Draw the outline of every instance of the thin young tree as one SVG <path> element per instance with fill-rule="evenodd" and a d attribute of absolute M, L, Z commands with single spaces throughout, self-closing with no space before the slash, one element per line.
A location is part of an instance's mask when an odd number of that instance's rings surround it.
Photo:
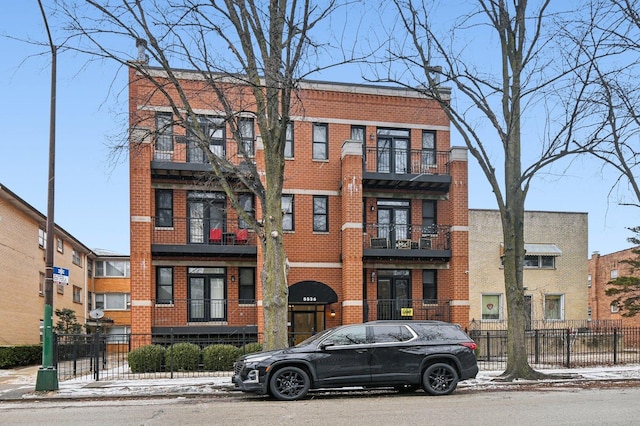
<path fill-rule="evenodd" d="M 584 151 L 588 147 L 575 145 L 573 136 L 587 108 L 584 104 L 591 67 L 577 56 L 560 56 L 557 44 L 562 25 L 556 25 L 563 15 L 557 10 L 551 11 L 550 0 L 537 1 L 533 7 L 525 0 L 476 0 L 472 9 L 464 9 L 470 4 L 458 4 L 456 11 L 464 10 L 453 22 L 447 3 L 439 10 L 430 2 L 394 0 L 399 24 L 390 38 L 398 41 L 389 48 L 389 81 L 412 83 L 412 88 L 438 100 L 485 176 L 495 196 L 502 223 L 504 251 L 503 259 L 508 329 L 507 366 L 501 377 L 505 380 L 542 377 L 528 363 L 525 338 L 526 320 L 523 274 L 525 253 L 524 226 L 525 199 L 532 181 L 543 169 L 561 158 Z M 444 94 L 443 87 L 452 87 L 451 101 Z M 538 125 L 526 127 L 527 121 L 534 118 Z"/>
<path fill-rule="evenodd" d="M 256 233 L 262 247 L 263 261 L 261 275 L 264 318 L 264 349 L 287 347 L 287 268 L 288 262 L 283 243 L 283 215 L 281 202 L 284 177 L 284 156 L 286 132 L 292 108 L 300 112 L 303 107 L 297 103 L 296 90 L 305 76 L 324 68 L 354 60 L 347 55 L 331 60 L 330 64 L 322 63 L 319 54 L 329 49 L 326 28 L 319 32 L 325 39 L 323 44 L 313 42 L 314 30 L 348 2 L 337 0 L 319 2 L 282 0 L 210 0 L 202 2 L 185 0 L 175 2 L 139 1 L 106 2 L 89 0 L 57 3 L 67 18 L 70 38 L 66 44 L 80 52 L 116 61 L 135 72 L 152 86 L 150 96 L 161 96 L 173 111 L 173 122 L 167 125 L 184 127 L 197 136 L 197 143 L 211 165 L 211 185 L 223 189 L 231 204 L 238 214 Z M 243 161 L 239 165 L 210 150 L 208 134 L 198 121 L 193 99 L 202 93 L 214 94 L 213 108 L 221 110 L 242 158 L 249 158 L 240 122 L 241 114 L 251 113 L 255 118 L 264 150 L 265 167 L 263 179 L 254 161 Z M 237 182 L 254 194 L 262 212 L 262 218 L 255 218 L 239 206 Z M 196 90 L 180 77 L 185 68 L 198 75 L 199 83 Z M 122 43 L 137 44 L 140 50 L 137 59 L 122 53 Z M 153 140 L 156 135 L 143 133 L 133 137 Z"/>

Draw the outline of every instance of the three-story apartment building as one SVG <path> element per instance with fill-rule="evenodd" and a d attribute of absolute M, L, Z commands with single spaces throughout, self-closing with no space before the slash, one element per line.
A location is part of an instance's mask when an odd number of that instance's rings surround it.
<path fill-rule="evenodd" d="M 449 120 L 436 101 L 406 88 L 310 81 L 300 84 L 287 133 L 285 176 L 282 201 L 284 216 L 284 242 L 289 264 L 289 328 L 294 342 L 333 325 L 379 319 L 439 319 L 468 325 L 468 200 L 467 149 L 450 146 Z M 132 69 L 130 75 L 131 154 L 130 159 L 131 247 L 131 333 L 176 333 L 188 335 L 262 334 L 262 289 L 259 278 L 263 262 L 262 248 L 253 231 L 237 215 L 221 189 L 207 177 L 211 168 L 188 128 L 176 127 L 170 106 L 148 81 Z M 252 112 L 234 111 L 250 159 L 240 156 L 223 109 L 212 94 L 201 91 L 197 73 L 180 71 L 182 82 L 198 114 L 197 120 L 208 134 L 210 150 L 235 164 L 253 160 L 260 171 L 265 170 L 262 142 Z M 241 207 L 260 220 L 263 214 L 250 191 L 237 186 Z"/>

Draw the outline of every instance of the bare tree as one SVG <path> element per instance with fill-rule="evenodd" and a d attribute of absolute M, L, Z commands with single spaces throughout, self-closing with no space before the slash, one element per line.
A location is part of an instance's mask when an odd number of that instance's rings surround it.
<path fill-rule="evenodd" d="M 558 12 L 550 12 L 550 0 L 541 0 L 532 8 L 526 0 L 477 0 L 475 8 L 457 19 L 451 28 L 444 12 L 438 13 L 431 2 L 394 0 L 401 28 L 393 34 L 398 42 L 389 49 L 389 80 L 406 84 L 412 83 L 414 88 L 438 100 L 481 168 L 493 191 L 501 215 L 504 249 L 504 271 L 508 326 L 508 357 L 503 379 L 537 378 L 543 375 L 532 369 L 528 362 L 525 344 L 525 304 L 523 278 L 524 250 L 524 215 L 526 195 L 532 181 L 543 168 L 564 157 L 588 149 L 574 144 L 574 133 L 587 108 L 583 102 L 591 70 L 590 64 L 577 55 L 560 56 L 554 37 L 560 34 L 561 25 L 555 25 L 563 16 Z M 453 87 L 452 102 L 440 95 L 440 88 L 449 85 Z M 535 116 L 539 125 L 525 129 L 526 118 Z"/>
<path fill-rule="evenodd" d="M 601 161 L 603 165 L 613 169 L 617 174 L 609 195 L 615 196 L 619 205 L 640 207 L 640 144 L 638 140 L 640 133 L 640 84 L 638 78 L 640 67 L 640 2 L 636 0 L 593 0 L 592 14 L 582 23 L 590 32 L 589 43 L 576 44 L 584 56 L 594 62 L 595 72 L 593 95 L 589 102 L 592 112 L 593 132 L 588 139 L 592 143 L 588 152 Z M 605 48 L 608 53 L 604 58 L 601 52 Z M 593 25 L 597 18 L 599 25 Z M 630 192 L 633 199 L 627 198 Z"/>
<path fill-rule="evenodd" d="M 295 95 L 299 82 L 306 76 L 321 69 L 317 53 L 329 47 L 313 42 L 312 37 L 315 27 L 348 2 L 332 0 L 326 2 L 274 0 L 185 0 L 176 2 L 128 0 L 113 2 L 87 0 L 72 2 L 58 1 L 68 20 L 69 39 L 66 44 L 78 51 L 115 61 L 132 69 L 151 86 L 149 98 L 160 95 L 172 109 L 174 122 L 169 124 L 185 127 L 197 136 L 198 144 L 211 166 L 211 185 L 222 188 L 241 218 L 253 228 L 262 246 L 264 260 L 261 275 L 265 329 L 264 348 L 269 349 L 287 347 L 287 258 L 283 244 L 281 195 L 283 186 L 285 138 L 291 110 L 297 99 Z M 239 120 L 242 113 L 252 113 L 256 120 L 264 149 L 265 167 L 263 181 L 254 161 L 235 163 L 211 150 L 207 132 L 198 121 L 194 102 L 207 94 L 214 94 L 211 107 L 223 111 L 240 156 L 250 158 L 245 146 Z M 264 215 L 261 221 L 240 208 L 238 201 L 238 184 L 254 193 Z M 132 46 L 135 41 L 140 49 L 139 58 L 128 57 L 115 42 L 123 39 Z M 181 79 L 181 68 L 186 68 L 198 75 L 198 84 Z M 328 66 L 333 66 L 352 60 L 344 56 Z M 147 59 L 158 66 L 149 67 Z M 150 119 L 141 115 L 139 120 Z"/>

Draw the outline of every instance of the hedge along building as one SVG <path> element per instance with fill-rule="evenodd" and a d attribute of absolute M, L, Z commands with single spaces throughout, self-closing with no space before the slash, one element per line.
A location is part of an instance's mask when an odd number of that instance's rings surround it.
<path fill-rule="evenodd" d="M 437 102 L 405 88 L 309 81 L 301 83 L 292 110 L 285 151 L 286 160 L 282 204 L 284 215 L 284 243 L 289 263 L 289 330 L 292 343 L 331 326 L 380 319 L 438 319 L 468 325 L 468 219 L 467 154 L 464 148 L 450 147 L 450 123 Z M 221 188 L 206 182 L 211 166 L 186 129 L 175 125 L 171 107 L 150 82 L 132 69 L 130 73 L 131 299 L 132 333 L 176 333 L 187 336 L 259 336 L 263 332 L 262 289 L 259 280 L 264 255 L 255 234 L 237 215 Z M 205 90 L 196 72 L 179 71 L 181 82 L 201 124 L 208 130 L 210 150 L 235 164 L 253 160 L 262 173 L 265 169 L 262 143 L 253 115 L 242 106 L 237 109 L 250 159 L 241 156 L 214 92 Z M 262 213 L 251 192 L 238 188 L 241 207 L 261 221 Z M 246 87 L 228 86 L 240 106 L 250 95 Z M 163 70 L 149 68 L 161 79 Z"/>

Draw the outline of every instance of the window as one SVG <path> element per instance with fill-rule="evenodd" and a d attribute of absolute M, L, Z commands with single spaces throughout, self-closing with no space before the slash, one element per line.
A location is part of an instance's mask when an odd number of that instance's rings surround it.
<path fill-rule="evenodd" d="M 203 140 L 200 139 L 198 130 L 189 118 L 188 124 L 189 128 L 187 132 L 187 162 L 194 163 L 207 163 L 206 156 L 202 148 L 203 145 L 208 145 L 212 154 L 222 158 L 225 158 L 225 124 L 224 119 L 218 117 L 202 116 L 198 116 L 197 119 Z"/>
<path fill-rule="evenodd" d="M 156 216 L 155 227 L 173 227 L 173 190 L 162 190 L 158 189 L 155 193 L 155 198 Z"/>
<path fill-rule="evenodd" d="M 251 304 L 255 303 L 255 290 L 256 286 L 255 281 L 255 268 L 239 268 L 239 304 Z"/>
<path fill-rule="evenodd" d="M 78 266 L 82 266 L 82 258 L 79 252 L 75 249 L 73 249 L 72 252 L 72 263 Z"/>
<path fill-rule="evenodd" d="M 313 125 L 313 160 L 328 160 L 328 125 L 317 123 Z"/>
<path fill-rule="evenodd" d="M 328 196 L 313 196 L 313 231 L 322 232 L 328 232 Z"/>
<path fill-rule="evenodd" d="M 592 278 L 591 274 L 588 274 L 588 287 L 591 288 L 592 286 Z"/>
<path fill-rule="evenodd" d="M 541 256 L 533 255 L 525 255 L 524 268 L 535 269 L 535 268 L 542 269 L 555 269 L 555 256 L 549 256 L 539 255 Z"/>
<path fill-rule="evenodd" d="M 56 241 L 57 250 L 59 253 L 63 253 L 64 251 L 64 244 L 62 239 L 58 237 L 57 236 Z"/>
<path fill-rule="evenodd" d="M 130 305 L 130 297 L 129 293 L 96 293 L 94 298 L 95 304 L 95 309 L 112 310 L 128 310 Z"/>
<path fill-rule="evenodd" d="M 247 156 L 254 156 L 254 120 L 251 118 L 240 118 L 238 121 L 238 129 L 242 143 L 243 148 Z"/>
<path fill-rule="evenodd" d="M 45 273 L 41 272 L 39 274 L 39 294 L 40 296 L 44 296 L 45 290 Z"/>
<path fill-rule="evenodd" d="M 38 243 L 40 248 L 44 248 L 46 244 L 47 235 L 45 230 L 43 228 L 39 228 L 38 235 Z"/>
<path fill-rule="evenodd" d="M 420 172 L 424 173 L 428 172 L 430 167 L 436 166 L 436 149 L 435 132 L 431 131 L 423 131 L 422 138 L 422 166 L 423 170 Z"/>
<path fill-rule="evenodd" d="M 281 202 L 283 214 L 283 230 L 288 231 L 294 231 L 294 195 L 282 195 L 282 200 Z"/>
<path fill-rule="evenodd" d="M 362 325 L 355 325 L 343 329 L 338 331 L 333 334 L 322 343 L 327 344 L 332 344 L 338 346 L 345 345 L 366 344 L 366 326 Z"/>
<path fill-rule="evenodd" d="M 610 312 L 613 313 L 619 313 L 619 307 L 616 303 L 612 303 L 610 306 Z"/>
<path fill-rule="evenodd" d="M 57 284 L 57 293 L 62 295 L 63 293 L 64 295 L 64 289 L 65 285 L 63 284 Z"/>
<path fill-rule="evenodd" d="M 423 200 L 422 205 L 422 234 L 424 235 L 437 234 L 436 220 L 436 208 L 437 202 L 434 200 Z"/>
<path fill-rule="evenodd" d="M 156 116 L 156 136 L 154 156 L 154 160 L 160 160 L 169 161 L 173 159 L 173 153 L 174 149 L 173 142 L 173 119 L 171 113 L 158 113 Z"/>
<path fill-rule="evenodd" d="M 96 260 L 95 265 L 95 277 L 130 277 L 130 260 Z"/>
<path fill-rule="evenodd" d="M 588 307 L 587 318 L 588 321 L 591 321 L 592 319 L 592 308 L 590 307 Z"/>
<path fill-rule="evenodd" d="M 502 299 L 501 294 L 483 294 L 482 297 L 482 320 L 501 320 L 501 301 Z"/>
<path fill-rule="evenodd" d="M 112 344 L 129 344 L 130 326 L 119 326 L 113 325 L 109 327 L 108 326 L 106 339 L 107 343 Z"/>
<path fill-rule="evenodd" d="M 81 288 L 77 286 L 74 285 L 73 288 L 73 302 L 76 303 L 81 303 Z"/>
<path fill-rule="evenodd" d="M 544 301 L 544 318 L 547 320 L 563 320 L 564 316 L 563 295 L 546 294 Z"/>
<path fill-rule="evenodd" d="M 285 147 L 284 154 L 285 158 L 294 158 L 294 144 L 293 127 L 293 123 L 289 122 L 286 127 L 285 143 Z"/>
<path fill-rule="evenodd" d="M 610 278 L 613 279 L 619 278 L 618 277 L 618 270 L 616 269 L 612 269 L 614 270 L 611 270 L 610 274 Z"/>
<path fill-rule="evenodd" d="M 156 286 L 156 304 L 173 304 L 173 267 L 157 267 Z"/>
<path fill-rule="evenodd" d="M 422 274 L 423 294 L 423 303 L 437 303 L 437 295 L 436 270 L 423 270 Z"/>
<path fill-rule="evenodd" d="M 351 134 L 350 139 L 353 140 L 364 142 L 365 140 L 365 132 L 366 130 L 364 126 L 357 126 L 353 125 L 352 127 L 351 125 Z"/>
<path fill-rule="evenodd" d="M 399 325 L 389 325 L 387 326 L 377 325 L 373 327 L 373 343 L 394 343 L 403 342 L 411 340 L 414 336 L 405 326 Z"/>
<path fill-rule="evenodd" d="M 253 194 L 240 194 L 238 197 L 238 201 L 241 209 L 246 212 L 249 216 L 254 217 L 253 198 Z M 245 229 L 249 228 L 249 224 L 244 220 L 240 216 L 238 222 L 238 227 L 241 229 Z"/>

